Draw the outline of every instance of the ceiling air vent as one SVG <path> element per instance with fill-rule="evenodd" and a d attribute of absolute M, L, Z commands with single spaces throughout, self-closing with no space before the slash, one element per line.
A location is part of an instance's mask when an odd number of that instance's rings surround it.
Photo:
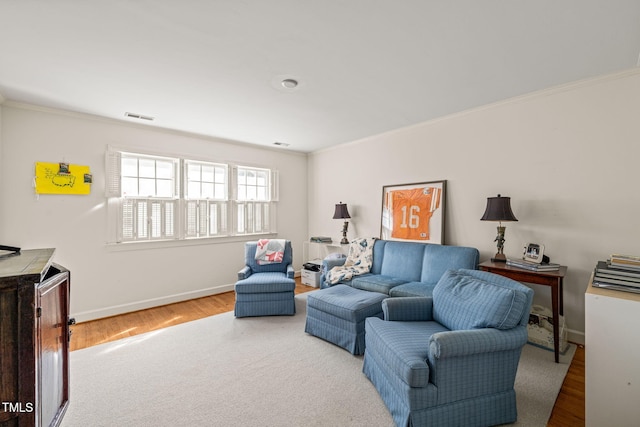
<path fill-rule="evenodd" d="M 154 119 L 154 117 L 148 116 L 143 115 L 134 113 L 126 112 L 125 115 L 125 117 L 138 119 L 140 120 L 153 121 Z"/>

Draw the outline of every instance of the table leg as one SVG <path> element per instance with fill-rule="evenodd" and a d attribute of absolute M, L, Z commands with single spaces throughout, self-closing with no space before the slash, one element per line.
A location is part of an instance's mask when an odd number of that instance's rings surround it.
<path fill-rule="evenodd" d="M 559 294 L 559 313 L 560 315 L 564 315 L 563 310 L 563 278 L 559 278 L 558 280 Z"/>
<path fill-rule="evenodd" d="M 552 303 L 553 325 L 554 347 L 555 362 L 559 364 L 559 328 L 560 324 L 559 313 L 559 286 L 556 282 L 556 284 L 552 285 Z"/>

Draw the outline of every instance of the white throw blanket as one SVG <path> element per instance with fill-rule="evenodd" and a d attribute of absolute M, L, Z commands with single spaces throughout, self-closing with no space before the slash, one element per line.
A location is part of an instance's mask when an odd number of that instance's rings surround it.
<path fill-rule="evenodd" d="M 348 255 L 344 265 L 334 267 L 327 273 L 327 281 L 331 284 L 335 284 L 347 280 L 351 280 L 353 276 L 369 273 L 373 262 L 373 248 L 376 238 L 359 238 L 351 242 Z"/>
<path fill-rule="evenodd" d="M 282 263 L 284 255 L 286 240 L 284 239 L 262 239 L 257 242 L 255 257 L 256 262 L 260 265 L 278 263 Z"/>

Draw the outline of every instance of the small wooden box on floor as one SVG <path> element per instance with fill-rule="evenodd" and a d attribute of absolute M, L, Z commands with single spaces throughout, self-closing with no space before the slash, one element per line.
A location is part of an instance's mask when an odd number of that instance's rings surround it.
<path fill-rule="evenodd" d="M 69 402 L 69 372 L 68 368 L 69 346 L 69 272 L 65 268 L 52 263 L 54 249 L 23 250 L 19 254 L 0 257 L 0 373 L 0 427 L 59 426 Z"/>

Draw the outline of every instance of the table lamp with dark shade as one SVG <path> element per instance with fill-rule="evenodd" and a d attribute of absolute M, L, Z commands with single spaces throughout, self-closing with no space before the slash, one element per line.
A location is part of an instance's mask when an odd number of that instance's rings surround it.
<path fill-rule="evenodd" d="M 505 239 L 504 238 L 506 227 L 501 225 L 501 222 L 518 221 L 512 211 L 510 204 L 510 197 L 502 197 L 499 193 L 496 197 L 491 197 L 487 198 L 487 203 L 485 212 L 481 219 L 484 221 L 498 221 L 499 223 L 497 228 L 498 234 L 494 241 L 497 242 L 497 252 L 494 258 L 490 259 L 494 262 L 506 262 L 506 257 L 503 252 Z"/>
<path fill-rule="evenodd" d="M 343 244 L 350 244 L 347 238 L 348 224 L 347 219 L 351 218 L 347 209 L 347 205 L 341 202 L 335 205 L 335 210 L 334 214 L 333 219 L 345 219 L 343 226 L 342 233 L 343 237 L 340 243 Z"/>

